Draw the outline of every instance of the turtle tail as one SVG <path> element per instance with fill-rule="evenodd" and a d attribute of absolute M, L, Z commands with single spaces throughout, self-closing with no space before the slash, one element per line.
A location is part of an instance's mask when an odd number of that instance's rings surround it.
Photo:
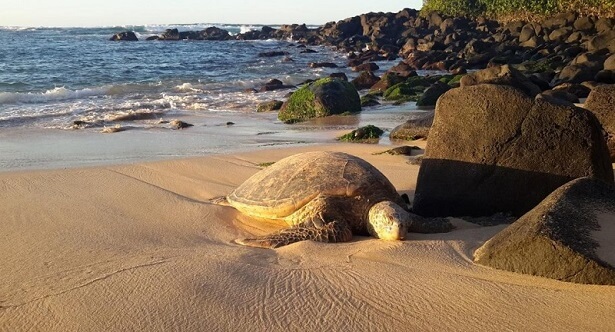
<path fill-rule="evenodd" d="M 308 240 L 329 243 L 350 241 L 352 238 L 352 233 L 350 227 L 345 222 L 335 221 L 324 224 L 312 221 L 308 221 L 297 225 L 271 234 L 253 238 L 239 239 L 234 242 L 243 245 L 262 248 L 268 248 L 272 249 L 298 242 Z"/>

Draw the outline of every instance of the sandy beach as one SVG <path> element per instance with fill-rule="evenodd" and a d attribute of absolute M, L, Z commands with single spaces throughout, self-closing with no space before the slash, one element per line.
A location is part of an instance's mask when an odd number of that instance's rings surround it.
<path fill-rule="evenodd" d="M 336 244 L 301 242 L 275 250 L 251 248 L 233 244 L 234 239 L 251 234 L 264 234 L 281 226 L 257 223 L 239 215 L 234 209 L 209 203 L 210 199 L 227 194 L 261 168 L 257 164 L 275 161 L 297 152 L 317 150 L 344 151 L 368 160 L 385 174 L 401 193 L 413 194 L 419 166 L 407 164 L 407 156 L 372 155 L 387 148 L 380 145 L 338 144 L 306 146 L 124 165 L 56 170 L 0 172 L 0 227 L 2 256 L 0 263 L 0 330 L 13 331 L 317 331 L 325 330 L 436 331 L 615 331 L 615 287 L 573 284 L 497 270 L 472 264 L 473 251 L 505 226 L 482 227 L 460 220 L 453 220 L 458 229 L 446 234 L 411 234 L 404 242 L 388 242 L 357 236 L 352 242 Z"/>

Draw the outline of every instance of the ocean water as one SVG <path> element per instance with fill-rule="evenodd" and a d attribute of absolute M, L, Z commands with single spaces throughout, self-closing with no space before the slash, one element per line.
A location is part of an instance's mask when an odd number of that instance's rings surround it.
<path fill-rule="evenodd" d="M 4 169 L 68 166 L 95 163 L 158 159 L 162 157 L 192 156 L 270 144 L 294 142 L 300 144 L 331 140 L 333 136 L 322 134 L 334 130 L 352 129 L 366 122 L 387 127 L 402 123 L 408 112 L 414 111 L 413 104 L 404 108 L 384 106 L 365 111 L 360 116 L 333 123 L 318 121 L 291 126 L 280 123 L 273 114 L 255 113 L 256 107 L 260 102 L 284 98 L 288 90 L 246 94 L 245 89 L 259 88 L 273 77 L 291 85 L 342 71 L 351 78 L 357 75 L 344 66 L 347 61 L 345 55 L 325 47 L 312 47 L 317 53 L 305 54 L 294 44 L 288 41 L 144 41 L 147 36 L 158 34 L 169 28 L 177 28 L 181 31 L 204 29 L 212 24 L 191 24 L 85 28 L 0 27 L 0 167 Z M 169 129 L 165 122 L 177 118 L 190 120 L 196 127 L 178 133 Z M 134 29 L 140 42 L 113 42 L 108 40 L 114 33 Z M 130 130 L 114 134 L 115 138 L 101 138 L 101 126 L 119 126 Z M 342 68 L 324 69 L 309 69 L 308 62 L 334 62 Z M 234 34 L 261 26 L 215 25 Z M 258 58 L 259 52 L 285 50 L 290 60 L 284 57 Z M 123 116 L 136 113 L 153 115 L 143 120 L 121 120 Z M 84 121 L 97 126 L 74 126 L 75 121 Z M 227 129 L 226 122 L 236 123 L 232 130 Z M 187 135 L 197 136 L 190 139 L 182 139 Z M 131 149 L 131 142 L 140 142 Z"/>
<path fill-rule="evenodd" d="M 33 126 L 52 128 L 68 128 L 74 120 L 102 120 L 131 111 L 184 112 L 207 111 L 251 111 L 259 101 L 284 96 L 284 92 L 251 95 L 242 92 L 248 88 L 257 88 L 271 78 L 277 78 L 288 84 L 296 84 L 324 73 L 307 67 L 307 62 L 322 61 L 344 62 L 340 55 L 321 47 L 318 54 L 300 54 L 299 49 L 287 42 L 277 41 L 247 42 L 243 41 L 117 42 L 107 41 L 112 34 L 133 28 L 141 39 L 161 32 L 169 26 L 148 26 L 143 27 L 89 28 L 0 28 L 0 127 Z M 295 62 L 285 61 L 283 57 L 271 58 L 259 58 L 257 53 L 273 49 L 287 50 Z M 199 30 L 205 26 L 188 25 L 176 26 L 181 30 Z M 246 26 L 221 26 L 236 34 Z"/>

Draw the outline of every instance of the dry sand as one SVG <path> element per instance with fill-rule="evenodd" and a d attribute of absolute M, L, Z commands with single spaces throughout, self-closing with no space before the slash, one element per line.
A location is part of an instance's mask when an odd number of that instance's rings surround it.
<path fill-rule="evenodd" d="M 160 162 L 98 168 L 0 173 L 0 278 L 0 331 L 287 331 L 358 330 L 409 331 L 615 331 L 615 287 L 572 284 L 496 270 L 472 264 L 472 251 L 505 226 L 481 227 L 457 220 L 458 229 L 448 234 L 421 235 L 412 233 L 405 242 L 387 242 L 369 238 L 357 238 L 351 243 L 329 244 L 302 242 L 273 251 L 239 246 L 231 241 L 252 232 L 259 234 L 276 229 L 276 225 L 262 225 L 240 217 L 232 208 L 208 203 L 209 199 L 226 194 L 259 169 L 257 163 L 273 161 L 302 150 L 343 150 L 369 160 L 389 178 L 401 192 L 413 193 L 419 166 L 407 165 L 405 156 L 371 155 L 383 146 L 335 144 Z"/>

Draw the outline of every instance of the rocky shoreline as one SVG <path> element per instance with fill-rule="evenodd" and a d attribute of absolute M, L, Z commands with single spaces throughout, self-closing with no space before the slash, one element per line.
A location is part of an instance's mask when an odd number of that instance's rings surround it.
<path fill-rule="evenodd" d="M 214 27 L 199 31 L 180 32 L 176 29 L 168 29 L 162 34 L 148 37 L 147 40 L 173 41 L 184 40 L 257 40 L 276 39 L 293 41 L 305 48 L 305 52 L 312 51 L 304 45 L 326 45 L 348 54 L 348 66 L 359 75 L 351 82 L 359 90 L 369 89 L 368 94 L 382 96 L 386 99 L 400 102 L 420 100 L 425 89 L 430 89 L 429 101 L 420 101 L 419 106 L 433 106 L 438 97 L 448 89 L 440 83 L 455 87 L 462 77 L 448 76 L 441 82 L 441 76 L 426 81 L 415 78 L 417 70 L 435 70 L 448 72 L 452 75 L 463 75 L 468 71 L 504 65 L 508 65 L 526 76 L 543 91 L 554 89 L 563 91 L 546 93 L 551 96 L 577 102 L 577 98 L 585 98 L 596 84 L 615 84 L 615 19 L 584 16 L 574 13 L 563 13 L 537 22 L 515 21 L 503 23 L 485 18 L 451 17 L 433 12 L 425 17 L 414 9 L 404 9 L 397 13 L 369 13 L 326 24 L 312 30 L 304 24 L 282 25 L 278 30 L 267 26 L 233 36 L 227 31 Z M 380 77 L 372 73 L 379 68 L 374 61 L 400 61 Z M 126 31 L 113 36 L 111 40 L 138 40 L 134 32 Z M 274 50 L 258 55 L 264 57 L 287 56 L 283 51 Z M 336 64 L 322 63 L 312 63 L 311 67 L 331 67 Z M 396 91 L 387 91 L 390 87 L 403 83 Z M 365 105 L 373 104 L 375 99 L 368 96 Z"/>
<path fill-rule="evenodd" d="M 147 40 L 255 40 L 278 39 L 290 40 L 307 45 L 327 45 L 349 54 L 349 67 L 370 70 L 374 65 L 363 65 L 374 61 L 399 59 L 413 70 L 438 70 L 460 73 L 470 69 L 481 69 L 495 65 L 510 64 L 529 74 L 540 74 L 540 78 L 553 86 L 564 82 L 579 83 L 586 81 L 595 81 L 603 83 L 615 83 L 615 57 L 611 57 L 615 51 L 615 19 L 584 16 L 574 13 L 563 13 L 538 22 L 514 21 L 502 23 L 482 17 L 473 18 L 448 16 L 432 12 L 424 18 L 414 9 L 405 9 L 397 13 L 369 13 L 326 24 L 312 30 L 304 24 L 282 25 L 278 30 L 264 25 L 261 30 L 250 31 L 233 36 L 225 30 L 213 27 L 200 31 L 190 31 L 180 32 L 176 29 L 169 29 L 160 35 L 147 37 Z M 128 31 L 113 36 L 111 40 L 137 40 L 135 33 Z"/>

